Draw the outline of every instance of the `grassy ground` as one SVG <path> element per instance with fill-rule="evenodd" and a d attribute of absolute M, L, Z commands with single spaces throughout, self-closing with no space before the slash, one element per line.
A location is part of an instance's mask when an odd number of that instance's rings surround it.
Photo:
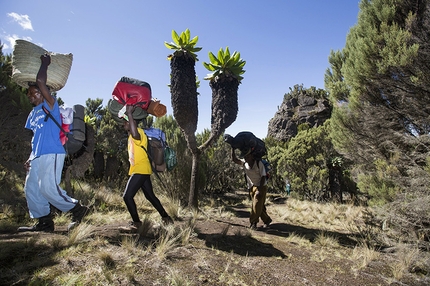
<path fill-rule="evenodd" d="M 12 213 L 12 207 L 3 204 L 0 232 L 0 284 L 5 285 L 429 285 L 430 279 L 428 272 L 430 265 L 429 254 L 413 246 L 398 244 L 384 250 L 371 243 L 371 232 L 363 223 L 364 208 L 350 205 L 322 204 L 304 202 L 274 194 L 269 195 L 267 207 L 273 222 L 270 228 L 254 230 L 248 228 L 249 201 L 245 193 L 228 194 L 201 203 L 201 212 L 193 212 L 181 206 L 180 202 L 160 197 L 167 211 L 175 220 L 175 225 L 163 226 L 158 215 L 140 193 L 136 198 L 143 225 L 138 234 L 122 232 L 118 228 L 127 224 L 129 216 L 121 197 L 121 192 L 103 187 L 95 190 L 82 184 L 82 189 L 75 195 L 91 205 L 92 211 L 77 228 L 69 233 L 66 229 L 71 217 L 67 214 L 57 214 L 55 218 L 56 228 L 54 233 L 16 233 L 18 224 Z"/>

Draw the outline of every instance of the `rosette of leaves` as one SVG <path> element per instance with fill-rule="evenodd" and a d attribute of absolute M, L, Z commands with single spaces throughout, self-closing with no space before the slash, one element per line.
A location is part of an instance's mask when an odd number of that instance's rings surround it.
<path fill-rule="evenodd" d="M 244 67 L 246 62 L 240 58 L 240 53 L 235 51 L 231 55 L 228 47 L 224 50 L 221 48 L 218 52 L 216 57 L 212 52 L 209 52 L 210 63 L 203 62 L 205 68 L 213 72 L 207 75 L 204 79 L 209 80 L 212 93 L 212 104 L 211 127 L 211 132 L 214 137 L 218 136 L 236 120 L 238 109 L 238 87 L 242 80 L 245 72 Z"/>
<path fill-rule="evenodd" d="M 198 39 L 198 36 L 195 36 L 195 37 L 191 39 L 190 33 L 190 29 L 187 29 L 179 35 L 177 33 L 175 30 L 172 30 L 172 38 L 173 42 L 169 43 L 165 42 L 164 45 L 169 49 L 175 50 L 174 55 L 170 55 L 169 57 L 185 54 L 190 56 L 193 57 L 194 61 L 198 61 L 196 53 L 200 51 L 203 48 L 199 47 L 195 47 L 197 43 Z"/>
<path fill-rule="evenodd" d="M 172 30 L 172 38 L 173 42 L 169 43 L 165 42 L 165 46 L 169 49 L 174 50 L 173 54 L 169 55 L 171 71 L 170 82 L 171 102 L 173 110 L 173 114 L 180 128 L 183 129 L 186 135 L 189 140 L 197 129 L 198 111 L 196 75 L 195 68 L 195 63 L 198 59 L 196 53 L 202 49 L 196 46 L 198 39 L 198 37 L 191 38 L 189 29 L 187 29 L 179 35 L 176 31 Z"/>

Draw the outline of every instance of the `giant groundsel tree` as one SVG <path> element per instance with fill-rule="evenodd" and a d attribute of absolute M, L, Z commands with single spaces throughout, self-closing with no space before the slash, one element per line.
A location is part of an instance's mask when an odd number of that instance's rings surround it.
<path fill-rule="evenodd" d="M 198 192 L 197 188 L 199 155 L 231 125 L 235 121 L 238 110 L 238 104 L 237 97 L 238 87 L 243 77 L 245 61 L 240 58 L 238 51 L 231 54 L 227 46 L 226 50 L 220 49 L 216 57 L 213 53 L 209 53 L 210 62 L 203 65 L 213 73 L 206 77 L 210 82 L 212 94 L 211 135 L 207 141 L 197 148 L 195 132 L 197 128 L 198 109 L 197 98 L 197 88 L 195 68 L 195 63 L 197 59 L 196 53 L 202 49 L 196 46 L 199 37 L 191 38 L 189 29 L 179 35 L 174 31 L 172 31 L 172 43 L 165 42 L 165 46 L 170 49 L 174 50 L 173 54 L 169 56 L 170 61 L 171 73 L 170 91 L 174 117 L 186 138 L 188 147 L 193 155 L 190 185 L 189 206 L 194 208 L 198 208 Z"/>

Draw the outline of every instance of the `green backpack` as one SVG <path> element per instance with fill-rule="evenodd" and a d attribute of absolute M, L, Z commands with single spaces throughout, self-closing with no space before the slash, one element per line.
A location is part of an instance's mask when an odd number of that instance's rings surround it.
<path fill-rule="evenodd" d="M 176 153 L 173 149 L 168 146 L 166 146 L 164 152 L 164 157 L 166 165 L 167 170 L 170 171 L 174 169 L 174 168 L 177 164 L 177 160 Z"/>

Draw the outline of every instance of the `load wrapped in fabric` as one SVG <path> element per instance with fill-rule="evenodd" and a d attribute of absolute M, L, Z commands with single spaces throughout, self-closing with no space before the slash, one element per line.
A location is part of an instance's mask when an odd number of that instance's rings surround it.
<path fill-rule="evenodd" d="M 69 107 L 65 107 L 61 106 L 60 108 L 61 122 L 62 123 L 61 126 L 65 132 L 70 132 L 70 126 L 73 122 L 73 108 Z M 63 146 L 64 146 L 67 140 L 66 134 L 64 132 L 60 132 L 60 140 Z"/>
<path fill-rule="evenodd" d="M 51 63 L 48 68 L 47 75 L 47 85 L 51 91 L 58 91 L 64 87 L 69 76 L 73 59 L 73 55 L 71 53 L 67 54 L 56 53 L 50 52 L 28 41 L 24 40 L 18 39 L 15 44 L 12 56 L 12 80 L 23 88 L 28 88 L 29 84 L 35 84 L 37 74 L 41 64 L 40 56 L 46 53 L 50 54 L 51 58 Z"/>
<path fill-rule="evenodd" d="M 239 149 L 241 153 L 240 152 L 240 157 L 243 157 L 248 154 L 252 154 L 255 159 L 260 159 L 267 154 L 267 152 L 264 141 L 257 137 L 251 132 L 247 131 L 240 132 L 234 137 L 228 134 L 224 134 L 224 141 L 229 144 L 230 144 L 233 149 Z"/>
<path fill-rule="evenodd" d="M 140 80 L 127 77 L 124 76 L 117 82 L 112 93 L 113 99 L 122 104 L 123 105 L 136 105 L 140 107 L 146 111 L 152 99 L 151 88 L 149 83 Z"/>
<path fill-rule="evenodd" d="M 115 100 L 111 99 L 110 99 L 107 106 L 109 111 L 117 122 L 122 122 L 123 119 L 119 116 L 120 111 L 124 108 L 124 105 Z M 133 112 L 133 118 L 136 120 L 140 120 L 147 117 L 148 113 L 140 107 L 138 105 Z"/>

